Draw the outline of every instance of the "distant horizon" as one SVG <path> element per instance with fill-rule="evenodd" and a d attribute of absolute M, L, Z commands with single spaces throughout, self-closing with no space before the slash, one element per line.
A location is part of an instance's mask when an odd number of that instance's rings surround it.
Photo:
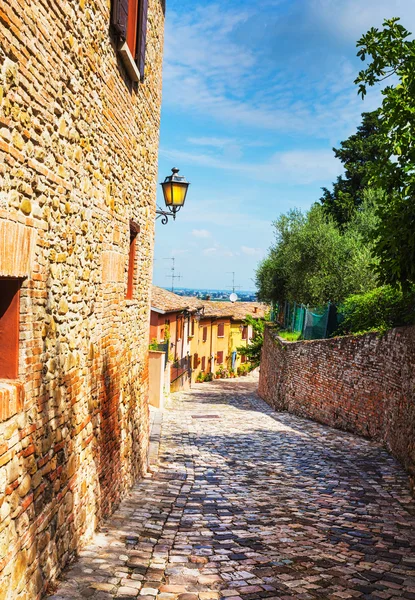
<path fill-rule="evenodd" d="M 203 292 L 220 292 L 232 294 L 232 290 L 224 288 L 199 287 L 180 286 L 175 286 L 173 291 L 180 290 L 189 290 Z M 235 291 L 236 294 L 253 293 L 257 293 L 257 289 L 241 289 Z M 171 292 L 171 286 L 163 285 L 156 286 Z M 158 284 L 153 284 L 156 285 Z"/>

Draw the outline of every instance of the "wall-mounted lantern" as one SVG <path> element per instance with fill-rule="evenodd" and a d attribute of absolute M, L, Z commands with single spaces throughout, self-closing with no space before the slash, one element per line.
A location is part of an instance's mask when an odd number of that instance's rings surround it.
<path fill-rule="evenodd" d="M 164 182 L 161 183 L 165 203 L 167 210 L 163 210 L 159 208 L 155 211 L 158 217 L 162 216 L 162 224 L 167 224 L 169 216 L 176 218 L 176 214 L 182 207 L 184 205 L 188 189 L 190 183 L 182 176 L 178 175 L 180 169 L 174 168 L 172 170 L 172 175 L 166 177 Z"/>

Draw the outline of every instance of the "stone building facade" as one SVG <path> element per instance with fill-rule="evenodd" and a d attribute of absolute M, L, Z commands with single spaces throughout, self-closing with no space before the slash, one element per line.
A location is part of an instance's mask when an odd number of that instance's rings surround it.
<path fill-rule="evenodd" d="M 88 539 L 101 520 L 109 515 L 136 478 L 145 471 L 148 434 L 148 352 L 150 289 L 154 235 L 156 178 L 159 132 L 164 14 L 163 0 L 37 0 L 0 0 L 0 600 L 36 600 L 42 597 L 48 585 Z M 132 8 L 135 12 L 137 40 L 129 42 Z"/>

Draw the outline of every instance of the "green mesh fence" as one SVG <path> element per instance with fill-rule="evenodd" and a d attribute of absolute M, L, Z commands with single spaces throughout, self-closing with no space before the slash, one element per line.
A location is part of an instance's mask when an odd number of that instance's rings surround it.
<path fill-rule="evenodd" d="M 321 339 L 327 337 L 327 329 L 329 312 L 330 308 L 328 307 L 321 309 L 317 308 L 307 309 L 304 325 L 302 332 L 302 336 L 304 340 Z"/>
<path fill-rule="evenodd" d="M 301 333 L 301 338 L 306 340 L 319 339 L 323 339 L 331 336 L 337 329 L 342 320 L 343 315 L 337 311 L 336 305 L 330 303 L 322 307 L 307 307 L 301 304 L 285 302 L 284 306 L 274 306 L 272 312 L 273 320 L 280 323 L 284 329 L 288 331 Z"/>

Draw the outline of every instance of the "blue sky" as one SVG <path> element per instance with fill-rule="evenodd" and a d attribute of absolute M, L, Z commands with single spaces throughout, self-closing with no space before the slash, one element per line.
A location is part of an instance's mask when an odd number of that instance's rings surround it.
<path fill-rule="evenodd" d="M 159 182 L 176 166 L 191 183 L 185 206 L 175 220 L 164 226 L 157 220 L 154 271 L 154 284 L 169 286 L 167 257 L 176 256 L 176 269 L 182 276 L 179 286 L 221 288 L 231 285 L 231 270 L 236 272 L 236 283 L 247 289 L 254 289 L 255 268 L 273 241 L 272 221 L 292 207 L 306 209 L 320 197 L 320 187 L 329 186 L 341 172 L 341 165 L 333 156 L 332 148 L 356 130 L 362 112 L 376 108 L 380 102 L 379 90 L 374 90 L 362 101 L 357 95 L 353 81 L 362 65 L 356 57 L 356 40 L 372 26 L 380 27 L 384 18 L 399 16 L 406 29 L 415 31 L 415 0 L 259 0 L 254 3 L 243 0 L 213 1 L 167 0 L 159 170 Z"/>

